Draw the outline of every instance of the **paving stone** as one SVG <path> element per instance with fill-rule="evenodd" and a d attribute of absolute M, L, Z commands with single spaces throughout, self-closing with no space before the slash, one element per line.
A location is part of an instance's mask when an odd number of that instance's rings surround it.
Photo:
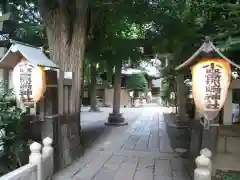
<path fill-rule="evenodd" d="M 125 156 L 117 155 L 113 155 L 112 157 L 108 159 L 106 163 L 113 164 L 118 164 L 123 162 L 126 158 Z"/>
<path fill-rule="evenodd" d="M 138 165 L 137 170 L 148 169 L 152 170 L 153 173 L 154 163 L 154 159 L 148 158 L 140 158 Z"/>
<path fill-rule="evenodd" d="M 157 147 L 148 147 L 146 151 L 149 152 L 159 152 L 159 148 Z"/>
<path fill-rule="evenodd" d="M 172 177 L 170 176 L 154 176 L 154 180 L 172 180 Z"/>
<path fill-rule="evenodd" d="M 186 170 L 185 167 L 185 160 L 181 158 L 175 158 L 171 160 L 171 167 L 173 171 L 185 171 Z"/>
<path fill-rule="evenodd" d="M 105 167 L 101 168 L 93 178 L 93 180 L 112 180 L 116 174 L 117 172 L 117 170 L 111 170 L 107 168 L 103 168 Z"/>
<path fill-rule="evenodd" d="M 228 137 L 226 141 L 226 152 L 235 154 L 239 154 L 240 152 L 240 146 L 236 146 L 237 143 L 238 145 L 240 138 L 238 137 Z"/>
<path fill-rule="evenodd" d="M 172 153 L 173 151 L 170 144 L 170 141 L 167 135 L 166 136 L 162 136 L 160 139 L 160 152 L 165 152 Z"/>
<path fill-rule="evenodd" d="M 77 173 L 73 176 L 73 178 L 78 179 L 88 179 L 94 177 L 94 176 L 104 164 L 104 163 L 108 161 L 108 160 L 111 156 L 111 154 L 102 154 L 102 155 L 98 157 L 93 161 L 87 165 Z"/>
<path fill-rule="evenodd" d="M 108 135 L 97 142 L 89 149 L 95 153 L 87 153 L 89 150 L 85 154 L 87 161 L 83 161 L 79 160 L 79 168 L 75 167 L 71 169 L 71 165 L 66 171 L 73 171 L 60 178 L 53 178 L 53 180 L 130 180 L 189 180 L 184 168 L 184 160 L 180 158 L 173 158 L 173 153 L 162 114 L 157 112 L 162 108 L 154 109 L 155 108 L 147 109 L 146 108 L 136 109 L 132 108 L 127 114 L 125 112 L 124 117 L 128 120 L 130 118 L 134 119 L 129 124 L 129 126 L 116 128 L 112 128 Z M 104 126 L 103 124 L 107 117 L 109 112 L 112 112 L 110 107 L 108 112 L 104 113 L 105 118 L 102 118 L 102 123 L 97 120 L 99 114 L 95 114 L 93 118 L 89 116 L 89 121 L 84 121 L 85 125 L 89 126 L 96 123 Z M 137 119 L 136 114 L 141 114 Z M 106 146 L 106 142 L 112 142 Z M 127 111 L 127 107 L 123 112 Z"/>
<path fill-rule="evenodd" d="M 141 140 L 143 141 L 138 141 L 135 147 L 134 146 L 134 150 L 143 150 L 143 151 L 147 149 L 148 141 L 146 140 Z"/>
<path fill-rule="evenodd" d="M 145 169 L 137 170 L 136 172 L 133 180 L 153 180 L 153 174 L 152 169 L 151 169 L 143 168 Z"/>
<path fill-rule="evenodd" d="M 190 180 L 190 179 L 186 172 L 180 172 L 174 171 L 172 172 L 173 176 L 173 180 Z"/>
<path fill-rule="evenodd" d="M 114 180 L 132 180 L 134 176 L 136 170 L 137 164 L 139 162 L 132 163 L 134 162 L 130 163 L 128 162 L 124 162 L 121 166 L 116 175 L 114 178 Z"/>
<path fill-rule="evenodd" d="M 158 139 L 154 139 L 154 141 L 151 137 L 149 140 L 147 149 L 151 151 L 151 150 L 155 150 L 159 151 L 159 140 Z"/>
<path fill-rule="evenodd" d="M 104 168 L 111 170 L 118 170 L 120 168 L 121 164 L 122 163 L 105 163 L 103 167 Z"/>
<path fill-rule="evenodd" d="M 127 149 L 133 149 L 135 146 L 140 137 L 141 136 L 134 135 L 130 135 L 128 139 L 124 144 L 122 147 L 122 148 Z"/>
<path fill-rule="evenodd" d="M 170 160 L 164 160 L 156 159 L 155 161 L 154 174 L 156 177 L 161 176 L 159 177 L 164 176 L 170 177 L 171 175 L 171 167 Z"/>
<path fill-rule="evenodd" d="M 136 156 L 131 156 L 133 157 L 127 157 L 124 161 L 125 164 L 135 164 L 133 165 L 138 164 L 140 158 Z"/>

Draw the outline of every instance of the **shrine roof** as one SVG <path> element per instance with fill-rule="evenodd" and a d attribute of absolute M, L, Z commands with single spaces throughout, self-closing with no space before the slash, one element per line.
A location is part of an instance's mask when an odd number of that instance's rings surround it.
<path fill-rule="evenodd" d="M 198 58 L 200 54 L 203 53 L 207 54 L 213 52 L 217 53 L 221 58 L 226 60 L 228 63 L 237 68 L 240 69 L 240 66 L 232 61 L 224 55 L 222 53 L 211 41 L 207 36 L 205 40 L 205 41 L 197 51 L 187 60 L 177 67 L 176 66 L 175 70 L 180 70 L 186 67 L 188 67 L 192 65 L 198 61 L 197 56 Z"/>
<path fill-rule="evenodd" d="M 35 65 L 52 68 L 59 68 L 59 66 L 57 65 L 46 56 L 43 51 L 42 48 L 35 47 L 17 42 L 13 41 L 11 46 L 4 56 L 2 58 L 0 61 L 0 68 L 6 68 L 11 69 L 15 67 L 16 65 L 21 59 L 23 57 L 29 61 L 31 63 Z"/>

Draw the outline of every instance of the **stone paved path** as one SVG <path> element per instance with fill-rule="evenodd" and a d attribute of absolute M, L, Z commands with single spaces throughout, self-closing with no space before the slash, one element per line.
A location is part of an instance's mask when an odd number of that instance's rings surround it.
<path fill-rule="evenodd" d="M 177 156 L 173 151 L 170 145 L 169 139 L 165 129 L 165 125 L 162 114 L 162 109 L 158 107 L 144 107 L 146 108 L 128 109 L 124 110 L 125 117 L 129 122 L 129 126 L 119 127 L 107 127 L 108 131 L 107 135 L 101 137 L 85 152 L 84 156 L 67 168 L 56 174 L 53 179 L 56 180 L 189 180 L 184 167 L 184 160 Z"/>

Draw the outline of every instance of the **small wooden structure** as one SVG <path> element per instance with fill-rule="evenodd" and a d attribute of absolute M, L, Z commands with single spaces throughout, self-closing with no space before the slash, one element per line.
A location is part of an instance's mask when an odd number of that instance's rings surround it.
<path fill-rule="evenodd" d="M 44 138 L 47 137 L 53 138 L 55 150 L 54 153 L 55 165 L 55 169 L 63 168 L 67 166 L 81 154 L 80 134 L 78 126 L 80 126 L 80 109 L 74 111 L 77 107 L 71 107 L 75 98 L 71 92 L 73 84 L 74 74 L 71 72 L 64 72 L 52 61 L 44 54 L 42 49 L 14 41 L 11 41 L 12 45 L 0 61 L 0 67 L 11 71 L 18 62 L 23 58 L 35 65 L 43 67 L 46 75 L 46 90 L 44 96 L 30 110 L 30 114 L 28 117 L 30 121 L 29 128 L 30 134 L 34 140 L 39 141 Z"/>
<path fill-rule="evenodd" d="M 225 102 L 224 106 L 217 120 L 213 126 L 208 130 L 204 130 L 202 126 L 199 121 L 198 111 L 196 110 L 194 119 L 191 123 L 192 130 L 191 134 L 190 155 L 192 161 L 190 167 L 190 172 L 192 172 L 194 166 L 193 164 L 195 159 L 199 154 L 200 149 L 204 148 L 208 148 L 212 151 L 213 155 L 213 175 L 216 170 L 240 170 L 240 164 L 239 166 L 240 156 L 240 149 L 236 145 L 240 143 L 240 135 L 239 131 L 240 125 L 232 125 L 232 89 L 240 88 L 240 80 L 232 80 L 229 88 L 227 98 Z M 180 71 L 190 71 L 187 68 L 194 64 L 203 57 L 206 58 L 219 57 L 225 60 L 234 68 L 240 69 L 240 66 L 232 61 L 221 53 L 217 47 L 212 43 L 208 37 L 207 37 L 201 47 L 186 61 L 174 69 Z M 222 123 L 218 120 L 222 119 Z"/>

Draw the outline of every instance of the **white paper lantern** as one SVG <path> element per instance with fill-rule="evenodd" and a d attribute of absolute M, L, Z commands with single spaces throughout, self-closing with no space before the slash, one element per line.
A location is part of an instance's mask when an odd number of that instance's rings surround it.
<path fill-rule="evenodd" d="M 196 108 L 200 114 L 201 114 L 208 120 L 212 120 L 216 117 L 223 106 L 226 99 L 229 86 L 231 78 L 231 68 L 228 62 L 223 59 L 212 58 L 208 59 L 203 59 L 196 64 L 192 68 L 192 92 Z"/>
<path fill-rule="evenodd" d="M 30 63 L 26 60 L 22 60 L 21 62 L 17 64 L 13 70 L 12 78 L 15 94 L 17 99 L 25 104 L 32 104 L 37 102 L 40 100 L 44 93 L 46 88 L 45 74 L 43 69 L 42 68 L 37 66 Z"/>

